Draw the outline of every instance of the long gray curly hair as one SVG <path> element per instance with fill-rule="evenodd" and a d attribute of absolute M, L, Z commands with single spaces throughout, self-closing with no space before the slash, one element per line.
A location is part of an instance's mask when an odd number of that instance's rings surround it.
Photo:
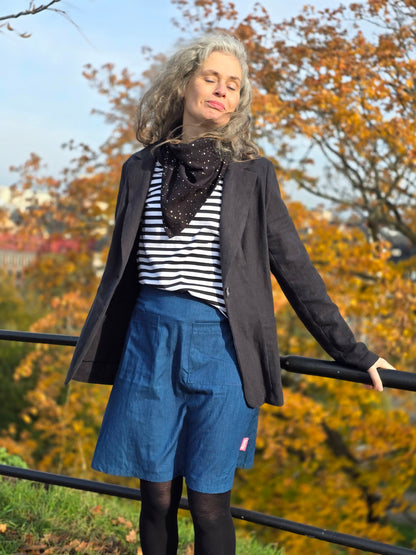
<path fill-rule="evenodd" d="M 251 115 L 251 87 L 248 77 L 247 55 L 243 44 L 237 39 L 225 33 L 210 33 L 192 41 L 179 49 L 167 60 L 147 91 L 143 95 L 139 103 L 137 111 L 137 118 L 136 137 L 142 144 L 147 145 L 163 141 L 176 142 L 175 133 L 181 125 L 184 108 L 184 96 L 185 90 L 191 78 L 200 65 L 214 52 L 220 52 L 232 55 L 239 61 L 242 71 L 242 77 L 239 104 L 226 125 L 204 134 L 215 139 L 220 150 L 229 153 L 233 160 L 243 160 L 257 158 L 259 150 L 250 137 Z"/>

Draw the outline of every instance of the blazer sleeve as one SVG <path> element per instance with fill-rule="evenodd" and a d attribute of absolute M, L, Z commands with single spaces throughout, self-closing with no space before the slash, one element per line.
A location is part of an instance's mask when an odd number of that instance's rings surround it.
<path fill-rule="evenodd" d="M 297 232 L 281 196 L 273 165 L 268 161 L 266 184 L 266 205 L 268 244 L 271 269 L 289 302 L 306 327 L 326 352 L 338 362 L 355 367 L 364 371 L 370 368 L 379 357 L 368 349 L 363 342 L 357 342 L 350 328 L 341 315 L 338 308 L 330 298 L 327 292 L 325 284 L 313 265 L 305 248 Z"/>
<path fill-rule="evenodd" d="M 77 342 L 65 381 L 67 385 L 72 378 L 82 381 L 95 381 L 99 383 L 112 383 L 104 378 L 90 379 L 92 366 L 96 357 L 102 331 L 105 313 L 111 297 L 110 293 L 114 290 L 114 280 L 119 270 L 121 255 L 119 244 L 123 217 L 126 208 L 128 195 L 126 175 L 127 171 L 127 162 L 124 162 L 122 169 L 115 211 L 115 223 L 108 255 L 104 271 L 93 302 L 86 319 Z M 119 331 L 120 326 L 112 330 L 112 338 L 116 336 Z"/>

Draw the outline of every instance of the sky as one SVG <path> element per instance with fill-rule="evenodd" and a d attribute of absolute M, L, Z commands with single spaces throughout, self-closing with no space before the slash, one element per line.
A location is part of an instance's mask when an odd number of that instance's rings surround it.
<path fill-rule="evenodd" d="M 126 67 L 137 76 L 148 66 L 141 52 L 142 46 L 150 46 L 154 52 L 168 53 L 173 50 L 177 41 L 187 37 L 173 25 L 172 19 L 181 14 L 170 0 L 63 0 L 55 7 L 65 10 L 75 24 L 57 13 L 45 12 L 9 21 L 17 31 L 31 33 L 31 38 L 24 39 L 9 31 L 0 32 L 1 77 L 0 82 L 0 186 L 8 186 L 16 180 L 16 174 L 9 171 L 9 167 L 22 165 L 33 152 L 41 156 L 49 174 L 57 176 L 71 156 L 60 146 L 71 139 L 97 147 L 108 137 L 109 128 L 98 115 L 90 115 L 93 108 L 106 107 L 99 95 L 88 84 L 82 73 L 84 66 L 89 63 L 96 67 L 111 62 L 120 70 Z M 262 0 L 262 4 L 275 22 L 293 16 L 300 12 L 305 2 L 319 9 L 334 6 L 334 0 Z M 0 17 L 28 8 L 29 0 L 2 0 L 0 4 Z M 255 3 L 251 0 L 233 0 L 240 14 L 248 13 Z M 36 5 L 46 2 L 39 0 Z"/>

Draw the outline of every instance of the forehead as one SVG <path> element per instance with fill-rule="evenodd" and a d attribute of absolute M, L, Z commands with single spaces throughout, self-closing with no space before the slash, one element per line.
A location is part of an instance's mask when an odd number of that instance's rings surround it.
<path fill-rule="evenodd" d="M 232 77 L 241 80 L 242 76 L 242 69 L 239 60 L 231 54 L 215 51 L 214 51 L 202 62 L 197 71 L 198 74 L 209 72 L 217 73 L 224 77 L 228 78 Z"/>

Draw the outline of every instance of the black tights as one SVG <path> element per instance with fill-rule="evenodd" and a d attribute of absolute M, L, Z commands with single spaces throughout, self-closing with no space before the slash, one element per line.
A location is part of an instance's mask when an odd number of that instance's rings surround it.
<path fill-rule="evenodd" d="M 140 518 L 140 538 L 143 555 L 176 555 L 178 543 L 177 513 L 182 491 L 182 477 L 177 477 L 171 481 L 158 483 L 141 480 L 141 488 L 142 502 Z M 235 551 L 235 536 L 234 527 L 230 511 L 230 491 L 218 494 L 206 494 L 194 491 L 188 488 L 188 499 L 195 532 L 195 555 L 233 555 Z"/>
<path fill-rule="evenodd" d="M 177 513 L 182 491 L 182 477 L 177 477 L 171 481 L 158 483 L 141 480 L 140 485 L 142 499 L 139 528 L 141 547 L 144 555 L 176 555 L 178 543 Z"/>
<path fill-rule="evenodd" d="M 233 555 L 235 552 L 235 531 L 230 509 L 230 499 L 231 491 L 217 494 L 205 494 L 188 489 L 188 497 L 189 505 L 193 521 L 195 533 L 195 555 Z"/>

